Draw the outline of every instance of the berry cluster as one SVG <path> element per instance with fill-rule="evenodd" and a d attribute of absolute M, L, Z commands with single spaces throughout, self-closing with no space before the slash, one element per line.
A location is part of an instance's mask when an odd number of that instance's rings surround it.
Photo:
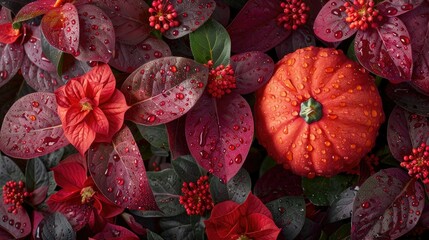
<path fill-rule="evenodd" d="M 161 31 L 162 33 L 173 27 L 178 27 L 180 24 L 180 22 L 176 20 L 176 19 L 178 15 L 173 5 L 168 0 L 164 2 L 163 0 L 154 0 L 152 3 L 152 7 L 149 8 L 149 12 L 151 16 L 149 18 L 149 25 L 157 30 Z"/>
<path fill-rule="evenodd" d="M 26 198 L 31 196 L 31 193 L 27 192 L 25 187 L 25 183 L 22 181 L 8 181 L 3 187 L 3 200 L 5 204 L 11 204 L 8 209 L 8 212 L 11 213 L 17 214 L 18 210 L 19 209 L 20 209 L 25 199 Z"/>
<path fill-rule="evenodd" d="M 428 146 L 424 143 L 422 143 L 419 147 L 415 148 L 412 149 L 412 154 L 408 155 L 409 156 L 404 156 L 403 161 L 400 165 L 408 170 L 409 175 L 422 180 L 424 184 L 428 184 L 429 182 L 429 146 Z"/>
<path fill-rule="evenodd" d="M 286 1 L 280 3 L 281 8 L 283 8 L 283 13 L 279 14 L 279 15 L 276 20 L 278 25 L 283 27 L 287 30 L 295 30 L 301 25 L 305 24 L 307 21 L 308 17 L 308 13 L 310 9 L 302 0 L 286 0 Z"/>
<path fill-rule="evenodd" d="M 208 91 L 213 97 L 218 98 L 222 97 L 223 95 L 231 93 L 231 89 L 236 89 L 236 80 L 234 75 L 234 71 L 230 65 L 224 66 L 225 65 L 220 65 L 213 69 L 213 61 L 211 60 L 205 65 L 210 68 L 209 77 L 207 88 Z"/>
<path fill-rule="evenodd" d="M 380 14 L 379 16 L 379 12 L 374 6 L 375 4 L 373 0 L 354 0 L 352 4 L 349 2 L 344 3 L 345 10 L 347 14 L 346 21 L 351 24 L 349 25 L 351 29 L 365 30 L 369 27 L 376 28 L 379 22 L 384 18 Z"/>
<path fill-rule="evenodd" d="M 210 192 L 210 188 L 208 180 L 208 176 L 201 176 L 196 183 L 190 182 L 188 183 L 184 182 L 182 189 L 182 195 L 179 199 L 180 204 L 184 206 L 188 215 L 203 215 L 207 211 L 212 209 L 214 204 L 213 203 Z"/>

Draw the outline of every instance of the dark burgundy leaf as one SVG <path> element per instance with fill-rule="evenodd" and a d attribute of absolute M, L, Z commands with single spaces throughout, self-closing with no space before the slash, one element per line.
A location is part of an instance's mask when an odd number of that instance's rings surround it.
<path fill-rule="evenodd" d="M 21 22 L 28 20 L 47 13 L 49 11 L 54 8 L 54 3 L 55 5 L 56 0 L 37 0 L 39 1 L 34 1 L 27 4 L 22 8 L 19 11 L 16 15 L 14 19 L 14 23 Z"/>
<path fill-rule="evenodd" d="M 413 63 L 410 42 L 410 37 L 404 23 L 397 17 L 388 18 L 381 26 L 375 29 L 370 28 L 365 31 L 358 31 L 354 42 L 355 54 L 361 64 L 368 70 L 377 75 L 387 79 L 393 83 L 397 83 L 411 80 L 412 68 Z"/>
<path fill-rule="evenodd" d="M 11 10 L 5 7 L 1 7 L 0 10 L 0 24 L 9 23 L 13 22 L 12 21 L 12 19 Z M 2 6 L 3 4 L 3 2 L 0 3 Z"/>
<path fill-rule="evenodd" d="M 205 23 L 210 17 L 214 11 L 216 6 L 215 1 L 209 0 L 197 0 L 195 1 L 173 1 L 171 2 L 176 11 L 178 16 L 177 16 L 176 20 L 180 22 L 180 25 L 177 27 L 172 27 L 162 34 L 169 39 L 174 39 L 182 37 L 187 34 L 194 31 Z"/>
<path fill-rule="evenodd" d="M 291 32 L 278 25 L 276 18 L 282 11 L 279 0 L 249 0 L 227 28 L 227 30 L 230 36 L 232 45 L 232 51 L 238 53 L 250 51 L 260 51 L 264 52 L 276 46 L 289 36 Z"/>
<path fill-rule="evenodd" d="M 7 182 L 12 180 L 15 181 L 25 180 L 25 177 L 21 170 L 16 164 L 15 162 L 8 157 L 6 156 L 2 156 L 0 153 L 0 186 L 4 186 Z M 2 191 L 0 191 L 0 196 L 2 193 Z"/>
<path fill-rule="evenodd" d="M 55 69 L 59 76 L 61 76 L 63 71 L 62 69 L 63 57 L 63 52 L 50 44 L 48 42 L 46 38 L 42 33 L 41 36 L 41 41 L 42 49 L 43 53 L 46 57 L 55 67 Z"/>
<path fill-rule="evenodd" d="M 37 91 L 44 92 L 54 92 L 58 88 L 64 85 L 67 82 L 63 78 L 59 77 L 56 71 L 50 72 L 44 70 L 36 65 L 27 58 L 24 58 L 21 69 L 22 74 L 24 78 L 28 85 Z"/>
<path fill-rule="evenodd" d="M 213 176 L 210 180 L 210 190 L 212 198 L 215 204 L 225 201 L 230 200 L 241 204 L 246 200 L 248 196 L 251 191 L 251 181 L 249 173 L 242 167 L 238 172 L 238 173 L 233 176 L 230 181 L 225 184 L 222 180 L 217 177 Z"/>
<path fill-rule="evenodd" d="M 108 15 L 112 22 L 114 27 L 116 37 L 119 42 L 130 45 L 136 45 L 140 43 L 148 37 L 152 29 L 148 23 L 149 15 L 148 11 L 149 7 L 145 1 L 121 0 L 95 0 L 94 3 L 98 6 Z"/>
<path fill-rule="evenodd" d="M 1 5 L 3 6 L 3 9 L 6 8 L 10 9 L 14 14 L 17 14 L 21 8 L 28 4 L 29 3 L 33 1 L 34 0 L 3 0 L 5 1 L 1 1 L 0 4 Z"/>
<path fill-rule="evenodd" d="M 26 211 L 23 207 L 18 208 L 17 214 L 9 213 L 7 209 L 10 206 L 2 203 L 0 206 L 0 216 L 2 216 L 2 221 L 0 221 L 0 228 L 7 231 L 10 234 L 16 239 L 22 238 L 30 234 L 31 230 L 31 222 L 29 217 Z M 3 199 L 3 193 L 0 194 L 1 199 Z"/>
<path fill-rule="evenodd" d="M 273 215 L 273 219 L 277 226 L 281 228 L 281 234 L 284 239 L 294 239 L 300 232 L 305 223 L 306 211 L 305 201 L 303 197 L 291 196 L 287 196 L 272 201 L 266 204 L 267 207 Z"/>
<path fill-rule="evenodd" d="M 263 203 L 267 203 L 281 197 L 286 196 L 302 196 L 303 194 L 301 183 L 301 176 L 296 175 L 289 171 L 284 169 L 282 165 L 276 165 L 266 172 L 256 183 L 254 189 L 254 193 Z"/>
<path fill-rule="evenodd" d="M 350 37 L 358 30 L 354 29 L 351 29 L 346 21 L 347 13 L 345 12 L 345 8 L 341 8 L 347 0 L 331 0 L 322 7 L 315 20 L 313 27 L 314 32 L 316 36 L 325 41 L 330 42 L 336 42 L 341 41 Z"/>
<path fill-rule="evenodd" d="M 100 191 L 110 200 L 117 205 L 125 208 L 143 210 L 156 210 L 157 208 L 155 200 L 147 178 L 144 164 L 137 145 L 136 144 L 131 132 L 125 125 L 113 138 L 112 143 L 100 143 L 94 144 L 88 152 L 88 164 L 91 175 Z"/>
<path fill-rule="evenodd" d="M 171 155 L 172 160 L 174 160 L 181 156 L 187 155 L 191 153 L 190 152 L 186 142 L 185 129 L 186 116 L 184 116 L 177 119 L 167 123 L 166 124 L 167 131 L 168 135 L 168 139 Z"/>
<path fill-rule="evenodd" d="M 72 227 L 64 215 L 58 212 L 54 212 L 43 219 L 39 224 L 37 233 L 38 232 L 41 239 L 53 239 L 72 240 L 76 239 L 76 232 L 72 228 Z"/>
<path fill-rule="evenodd" d="M 42 71 L 52 72 L 56 71 L 56 68 L 48 58 L 44 55 L 42 50 L 41 35 L 41 31 L 39 26 L 30 26 L 32 34 L 31 35 L 30 39 L 25 43 L 24 44 L 24 48 L 26 55 L 30 61 L 38 67 Z M 34 89 L 38 90 L 38 87 Z M 30 81 L 34 81 L 33 79 Z M 44 90 L 41 89 L 40 91 Z"/>
<path fill-rule="evenodd" d="M 311 28 L 305 25 L 299 28 L 291 33 L 292 34 L 281 43 L 275 47 L 277 57 L 280 59 L 284 57 L 286 54 L 291 53 L 298 49 L 310 46 L 314 46 L 316 45 L 316 41 L 315 37 Z"/>
<path fill-rule="evenodd" d="M 121 214 L 121 216 L 127 224 L 131 229 L 134 232 L 140 235 L 146 235 L 147 231 L 142 225 L 135 220 L 134 216 L 128 213 L 125 212 Z"/>
<path fill-rule="evenodd" d="M 140 238 L 128 229 L 118 225 L 110 224 L 112 223 L 107 223 L 101 232 L 98 233 L 91 238 L 98 240 L 103 240 L 107 239 L 112 240 L 116 239 L 121 240 L 121 239 L 132 240 L 139 240 Z"/>
<path fill-rule="evenodd" d="M 139 124 L 148 125 L 157 125 L 169 122 L 182 116 L 193 107 L 204 91 L 208 76 L 208 68 L 190 59 L 178 57 L 167 57 L 158 59 L 145 64 L 133 72 L 125 81 L 122 86 L 121 90 L 124 94 L 128 103 L 131 107 L 126 113 L 125 118 Z"/>
<path fill-rule="evenodd" d="M 429 2 L 425 2 L 414 10 L 400 16 L 401 19 L 407 27 L 410 35 L 411 44 L 414 63 L 413 61 L 413 69 L 412 84 L 425 93 L 429 94 L 429 26 Z"/>
<path fill-rule="evenodd" d="M 21 66 L 22 62 L 24 58 L 24 50 L 22 46 L 18 43 L 6 44 L 0 43 L 0 87 L 6 84 L 9 80 L 13 78 L 18 71 Z"/>
<path fill-rule="evenodd" d="M 351 240 L 370 239 L 396 239 L 408 232 L 417 224 L 424 206 L 425 196 L 424 190 L 421 184 L 414 179 L 409 177 L 407 173 L 401 169 L 397 168 L 392 168 L 388 169 L 384 169 L 371 176 L 361 187 L 356 196 L 353 206 L 353 210 L 351 236 Z"/>
<path fill-rule="evenodd" d="M 388 122 L 387 137 L 388 144 L 391 152 L 395 159 L 402 162 L 403 157 L 411 154 L 412 148 L 416 148 L 422 144 L 420 143 L 428 143 L 429 139 L 429 124 L 427 118 L 414 114 L 403 109 L 397 106 L 393 110 L 390 115 Z"/>
<path fill-rule="evenodd" d="M 221 0 L 215 0 L 216 6 L 215 10 L 214 11 L 211 16 L 214 19 L 225 27 L 228 25 L 230 18 L 230 7 L 225 3 Z"/>
<path fill-rule="evenodd" d="M 262 52 L 247 52 L 232 56 L 230 59 L 231 66 L 234 70 L 234 74 L 236 78 L 237 84 L 237 88 L 232 91 L 241 94 L 248 94 L 258 89 L 264 85 L 271 77 L 273 73 L 275 65 L 273 61 L 269 56 Z"/>
<path fill-rule="evenodd" d="M 224 182 L 228 182 L 239 170 L 243 164 L 247 156 L 253 139 L 254 125 L 250 107 L 246 101 L 241 95 L 232 93 L 216 100 L 207 94 L 203 95 L 198 102 L 187 115 L 185 131 L 188 145 L 191 153 L 200 165 L 206 170 L 218 177 Z"/>
<path fill-rule="evenodd" d="M 345 190 L 338 195 L 337 199 L 333 202 L 328 211 L 327 217 L 329 222 L 334 222 L 349 218 L 352 216 L 353 204 L 359 187 L 354 188 L 352 187 Z"/>
<path fill-rule="evenodd" d="M 0 149 L 6 154 L 13 157 L 28 159 L 44 155 L 54 151 L 69 144 L 68 140 L 65 138 L 61 122 L 57 113 L 57 104 L 55 100 L 55 95 L 51 93 L 32 93 L 21 98 L 15 102 L 6 115 L 2 125 L 1 132 Z"/>
<path fill-rule="evenodd" d="M 412 10 L 420 5 L 425 0 L 397 0 L 393 1 L 385 0 L 376 5 L 377 10 L 379 10 L 381 15 L 388 16 L 397 16 Z"/>
<path fill-rule="evenodd" d="M 385 91 L 388 97 L 396 103 L 396 104 L 409 111 L 419 115 L 429 117 L 429 96 L 421 93 L 417 91 L 407 83 L 402 83 L 398 84 L 390 84 L 387 86 Z"/>
<path fill-rule="evenodd" d="M 42 19 L 41 24 L 41 29 L 46 39 L 51 45 L 60 50 L 67 53 L 75 55 L 78 49 L 79 43 L 79 28 L 80 30 L 78 13 L 76 8 L 73 4 L 69 3 L 65 3 L 63 6 L 53 9 L 46 13 Z"/>
<path fill-rule="evenodd" d="M 108 63 L 113 54 L 115 47 L 115 34 L 111 20 L 108 17 L 101 9 L 93 5 L 85 4 L 77 6 L 79 18 L 79 25 L 80 31 L 79 36 L 80 36 L 78 52 L 74 56 L 81 61 L 100 61 L 106 63 Z"/>
<path fill-rule="evenodd" d="M 138 44 L 134 45 L 128 45 L 117 41 L 116 44 L 115 56 L 110 59 L 109 65 L 119 70 L 124 72 L 131 73 L 144 64 L 152 60 L 157 59 L 161 57 L 171 56 L 170 48 L 163 40 L 153 37 L 149 37 L 142 42 Z"/>
<path fill-rule="evenodd" d="M 41 203 L 46 197 L 49 185 L 49 176 L 45 167 L 41 160 L 39 158 L 35 158 L 28 161 L 25 169 L 26 173 L 25 172 L 26 181 L 25 179 L 26 187 L 27 191 L 32 192 L 31 200 L 32 204 L 37 205 Z"/>
<path fill-rule="evenodd" d="M 70 224 L 74 231 L 78 231 L 82 229 L 89 221 L 92 214 L 93 217 L 94 206 L 89 204 L 81 204 L 79 196 L 77 198 L 59 203 L 52 203 L 48 206 L 50 206 L 50 210 L 56 212 L 60 213 L 65 216 L 67 220 Z"/>

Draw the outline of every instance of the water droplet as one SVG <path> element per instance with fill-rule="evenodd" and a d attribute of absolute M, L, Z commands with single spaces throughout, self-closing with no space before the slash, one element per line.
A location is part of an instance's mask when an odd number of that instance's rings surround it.
<path fill-rule="evenodd" d="M 176 99 L 181 100 L 183 100 L 185 96 L 184 95 L 183 93 L 176 93 Z"/>
<path fill-rule="evenodd" d="M 2 80 L 6 80 L 8 77 L 8 72 L 6 70 L 2 70 L 1 72 L 0 70 L 0 77 Z"/>
<path fill-rule="evenodd" d="M 334 37 L 337 39 L 339 39 L 343 37 L 343 32 L 340 30 L 339 30 L 334 33 Z"/>
<path fill-rule="evenodd" d="M 401 35 L 400 38 L 401 43 L 405 45 L 408 45 L 410 43 L 410 39 L 406 36 Z"/>
<path fill-rule="evenodd" d="M 113 160 L 116 162 L 118 162 L 120 160 L 120 156 L 118 154 L 114 154 L 113 156 Z"/>
<path fill-rule="evenodd" d="M 177 36 L 179 33 L 179 31 L 177 30 L 173 30 L 172 33 L 172 35 Z"/>
<path fill-rule="evenodd" d="M 393 7 L 390 7 L 386 9 L 386 14 L 389 15 L 394 15 L 399 11 L 397 9 Z"/>
<path fill-rule="evenodd" d="M 113 163 L 109 162 L 105 171 L 104 174 L 106 177 L 110 176 L 112 172 L 113 168 Z"/>
<path fill-rule="evenodd" d="M 39 107 L 39 102 L 35 101 L 33 101 L 32 104 L 32 106 L 36 108 Z"/>
<path fill-rule="evenodd" d="M 156 116 L 152 114 L 150 115 L 146 118 L 146 120 L 147 122 L 152 123 L 156 120 Z"/>
<path fill-rule="evenodd" d="M 96 50 L 96 46 L 95 45 L 91 45 L 87 48 L 91 51 L 95 51 Z"/>
<path fill-rule="evenodd" d="M 39 153 L 43 153 L 45 151 L 44 147 L 39 147 L 35 149 L 35 152 Z"/>
<path fill-rule="evenodd" d="M 119 186 L 123 186 L 124 184 L 124 179 L 123 178 L 119 178 L 119 176 L 116 180 L 116 181 Z"/>
<path fill-rule="evenodd" d="M 278 210 L 280 213 L 284 213 L 285 212 L 285 208 L 283 207 L 279 207 Z"/>
<path fill-rule="evenodd" d="M 401 9 L 405 11 L 408 11 L 413 9 L 413 4 L 408 4 L 410 3 L 406 4 L 405 4 L 401 6 Z"/>
<path fill-rule="evenodd" d="M 370 203 L 368 202 L 363 202 L 361 205 L 362 208 L 366 209 L 370 207 Z"/>
<path fill-rule="evenodd" d="M 228 148 L 231 150 L 235 150 L 237 148 L 235 146 L 231 144 L 231 146 L 230 144 Z"/>
<path fill-rule="evenodd" d="M 235 157 L 234 161 L 235 163 L 240 164 L 242 161 L 242 156 L 243 155 L 239 154 Z"/>

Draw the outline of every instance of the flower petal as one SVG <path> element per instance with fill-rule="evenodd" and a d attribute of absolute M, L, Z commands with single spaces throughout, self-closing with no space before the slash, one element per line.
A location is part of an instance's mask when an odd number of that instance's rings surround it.
<path fill-rule="evenodd" d="M 114 76 L 110 68 L 107 64 L 101 64 L 94 67 L 87 73 L 81 77 L 86 81 L 88 81 L 89 86 L 92 90 L 94 95 L 86 97 L 93 97 L 94 101 L 95 101 L 96 105 L 100 105 L 104 103 L 110 99 L 116 88 L 116 81 Z"/>
<path fill-rule="evenodd" d="M 96 135 L 95 131 L 90 128 L 85 122 L 76 125 L 65 127 L 64 132 L 66 137 L 69 141 L 81 154 L 82 155 L 84 155 L 86 151 L 87 151 L 94 140 Z"/>
<path fill-rule="evenodd" d="M 67 162 L 62 162 L 58 165 L 52 169 L 56 183 L 66 191 L 78 189 L 79 191 L 83 187 L 86 179 L 87 179 L 87 175 L 86 170 L 78 160 L 78 158 L 83 158 L 78 154 L 73 154 L 66 158 Z"/>
<path fill-rule="evenodd" d="M 77 79 L 71 79 L 65 86 L 63 90 L 65 92 L 65 96 L 70 104 L 78 103 L 81 99 L 85 98 L 86 94 L 86 92 L 84 86 L 79 78 L 75 78 Z M 58 88 L 56 92 L 61 91 Z M 66 106 L 65 106 L 63 107 L 68 107 Z"/>
<path fill-rule="evenodd" d="M 104 218 L 111 218 L 120 214 L 124 211 L 124 208 L 122 208 L 114 204 L 105 197 L 101 192 L 97 192 L 95 195 L 94 200 L 94 206 L 97 210 L 99 215 L 103 217 Z"/>
<path fill-rule="evenodd" d="M 71 108 L 66 109 L 60 108 L 61 112 L 63 115 L 62 111 L 66 112 L 65 113 L 64 117 L 60 115 L 61 120 L 64 128 L 69 126 L 73 126 L 78 124 L 82 122 L 88 114 L 92 114 L 91 113 L 90 111 L 82 111 L 82 107 L 80 105 L 74 106 L 69 107 Z M 59 112 L 60 114 L 60 111 L 58 111 Z"/>
<path fill-rule="evenodd" d="M 109 130 L 109 122 L 104 112 L 98 107 L 95 107 L 91 112 L 85 120 L 89 127 L 98 134 L 107 135 Z"/>
<path fill-rule="evenodd" d="M 0 24 L 0 42 L 7 44 L 9 44 L 14 43 L 21 34 L 19 29 L 15 29 L 12 27 L 12 23 L 3 23 L 5 24 Z"/>
<path fill-rule="evenodd" d="M 130 108 L 126 103 L 125 97 L 119 90 L 115 90 L 112 96 L 109 101 L 99 106 L 107 118 L 109 122 L 109 130 L 107 134 L 103 135 L 97 134 L 95 142 L 108 142 L 112 140 L 113 135 L 119 131 L 123 125 L 125 112 Z"/>
<path fill-rule="evenodd" d="M 266 240 L 276 239 L 279 234 L 281 230 L 281 229 L 277 227 L 273 220 L 265 215 L 258 213 L 254 213 L 248 216 L 247 217 L 247 230 L 245 235 L 251 239 Z"/>

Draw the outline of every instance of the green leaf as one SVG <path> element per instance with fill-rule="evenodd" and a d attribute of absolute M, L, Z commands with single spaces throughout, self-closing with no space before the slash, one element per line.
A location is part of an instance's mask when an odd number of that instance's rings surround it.
<path fill-rule="evenodd" d="M 356 176 L 352 175 L 337 175 L 331 178 L 317 177 L 311 179 L 307 178 L 303 178 L 302 183 L 303 188 L 305 196 L 316 206 L 329 206 L 336 200 L 337 196 L 347 188 L 351 186 L 356 180 Z"/>
<path fill-rule="evenodd" d="M 155 233 L 149 230 L 147 230 L 147 239 L 150 240 L 165 240 L 162 237 Z"/>
<path fill-rule="evenodd" d="M 281 232 L 282 236 L 286 239 L 294 239 L 300 232 L 305 222 L 306 207 L 304 198 L 297 196 L 287 196 L 275 200 L 265 204 L 270 211 L 277 226 L 281 228 Z"/>
<path fill-rule="evenodd" d="M 52 64 L 56 67 L 58 76 L 60 76 L 62 75 L 63 53 L 62 51 L 56 48 L 49 44 L 49 43 L 46 39 L 43 33 L 43 31 L 41 31 L 41 39 L 42 51 L 46 58 L 50 60 Z"/>
<path fill-rule="evenodd" d="M 222 65 L 226 65 L 229 63 L 231 48 L 231 42 L 228 33 L 224 27 L 219 23 L 214 20 L 208 20 L 205 24 L 189 35 L 190 41 L 191 50 L 195 60 L 200 63 L 206 64 L 209 60 L 213 60 L 214 66 Z"/>
<path fill-rule="evenodd" d="M 193 157 L 189 155 L 185 156 L 182 156 L 172 161 L 172 166 L 175 171 L 181 179 L 185 182 L 197 182 L 198 179 L 203 175 L 203 171 L 198 165 Z"/>
<path fill-rule="evenodd" d="M 39 158 L 35 158 L 28 161 L 26 167 L 26 171 L 25 175 L 26 179 L 26 186 L 27 190 L 32 191 L 41 187 L 45 187 L 48 188 L 49 184 L 49 177 L 46 169 L 45 166 Z"/>
<path fill-rule="evenodd" d="M 168 151 L 169 150 L 168 137 L 166 128 L 164 124 L 153 126 L 146 126 L 138 124 L 137 123 L 137 127 L 143 138 L 151 144 L 152 146 L 163 149 Z"/>
<path fill-rule="evenodd" d="M 0 154 L 0 186 L 4 186 L 7 182 L 12 180 L 15 181 L 23 180 L 25 179 L 24 175 L 21 170 L 16 164 L 15 162 L 8 157 Z"/>
<path fill-rule="evenodd" d="M 56 212 L 50 215 L 49 215 L 42 220 L 39 225 L 40 230 L 41 234 L 41 239 L 52 240 L 56 239 L 67 240 L 72 240 L 76 239 L 76 234 L 71 225 L 68 221 L 64 215 L 58 212 Z"/>
<path fill-rule="evenodd" d="M 353 208 L 353 203 L 355 199 L 357 191 L 358 191 L 358 187 L 354 188 L 348 188 L 341 193 L 339 195 L 328 210 L 327 218 L 329 222 L 334 222 L 349 218 L 351 217 Z"/>
<path fill-rule="evenodd" d="M 248 172 L 242 168 L 241 168 L 237 174 L 226 184 L 222 183 L 220 179 L 214 176 L 210 179 L 210 190 L 214 203 L 217 203 L 228 200 L 231 200 L 238 203 L 243 203 L 246 199 L 251 190 L 251 180 Z"/>
<path fill-rule="evenodd" d="M 175 173 L 173 169 L 169 168 L 158 172 L 147 172 L 147 176 L 157 204 L 160 210 L 161 211 L 137 211 L 133 213 L 143 217 L 164 217 L 175 216 L 184 213 L 185 211 L 184 207 L 179 203 L 179 200 L 181 193 L 182 182 L 178 175 Z"/>
<path fill-rule="evenodd" d="M 191 240 L 198 240 L 203 239 L 204 227 L 203 223 L 203 219 L 199 216 L 189 216 L 183 213 L 182 215 L 171 217 L 161 219 L 159 224 L 162 230 L 161 235 L 164 239 L 170 239 Z"/>

